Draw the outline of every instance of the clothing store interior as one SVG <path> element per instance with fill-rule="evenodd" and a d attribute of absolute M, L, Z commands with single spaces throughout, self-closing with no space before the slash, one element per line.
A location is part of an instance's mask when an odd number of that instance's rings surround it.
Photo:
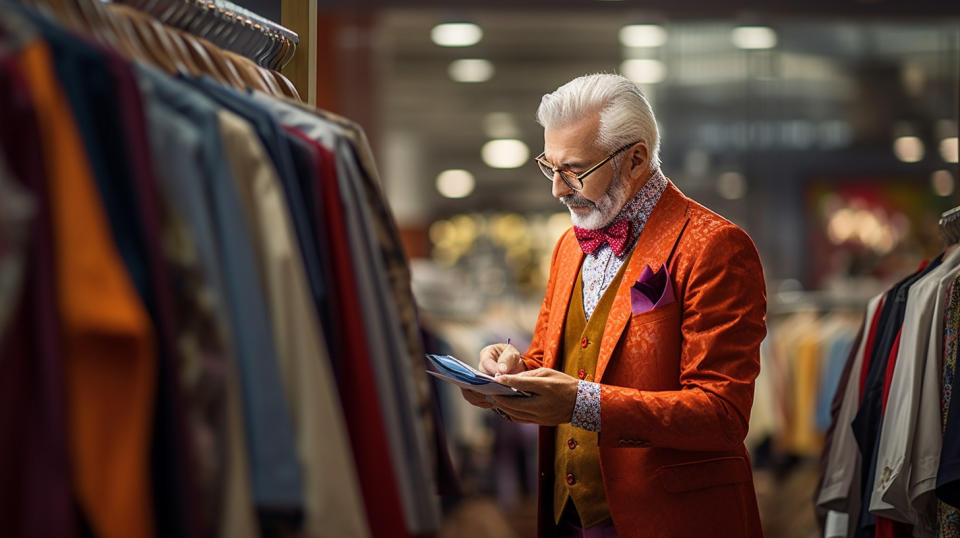
<path fill-rule="evenodd" d="M 556 199 L 535 160 L 545 147 L 536 113 L 542 97 L 580 75 L 617 72 L 635 82 L 649 101 L 660 129 L 662 174 L 685 195 L 746 231 L 760 253 L 766 296 L 766 324 L 745 440 L 763 534 L 769 537 L 960 536 L 960 403 L 953 401 L 960 325 L 960 196 L 958 192 L 958 110 L 960 106 L 960 2 L 938 0 L 828 0 L 688 3 L 663 0 L 465 0 L 0 0 L 0 370 L 0 535 L 16 537 L 538 537 L 538 427 L 467 403 L 458 387 L 426 374 L 437 369 L 424 354 L 451 355 L 474 367 L 488 344 L 509 343 L 523 352 L 531 344 L 557 241 L 571 226 L 571 211 Z M 704 529 L 701 536 L 733 536 L 724 529 Z"/>

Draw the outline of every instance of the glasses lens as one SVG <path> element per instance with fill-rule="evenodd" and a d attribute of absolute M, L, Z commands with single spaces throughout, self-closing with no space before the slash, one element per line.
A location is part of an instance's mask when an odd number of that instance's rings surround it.
<path fill-rule="evenodd" d="M 559 173 L 564 183 L 570 188 L 576 191 L 581 190 L 583 186 L 582 182 L 577 177 L 577 175 L 572 172 L 564 170 L 558 170 Z M 553 168 L 541 160 L 537 159 L 536 162 L 541 171 L 548 180 L 552 182 L 555 173 Z"/>
<path fill-rule="evenodd" d="M 536 160 L 537 164 L 541 171 L 547 178 L 552 181 L 553 176 L 554 172 L 550 167 L 540 160 Z"/>

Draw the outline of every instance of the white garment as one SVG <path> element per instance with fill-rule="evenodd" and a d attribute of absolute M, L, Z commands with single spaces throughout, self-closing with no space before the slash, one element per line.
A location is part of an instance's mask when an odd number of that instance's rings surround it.
<path fill-rule="evenodd" d="M 869 499 L 870 511 L 877 515 L 914 525 L 915 536 L 936 536 L 936 503 L 931 493 L 935 486 L 941 442 L 940 407 L 939 354 L 932 355 L 930 347 L 935 341 L 942 342 L 942 319 L 938 324 L 935 313 L 940 312 L 947 282 L 951 281 L 960 259 L 960 250 L 955 250 L 937 267 L 909 288 L 898 350 L 880 433 L 874 488 Z"/>
<path fill-rule="evenodd" d="M 859 406 L 859 379 L 872 320 L 884 294 L 871 298 L 866 309 L 864 323 L 864 333 L 857 349 L 846 386 L 838 415 L 821 488 L 816 500 L 817 505 L 830 509 L 844 512 L 848 510 L 847 502 L 850 497 L 857 469 L 860 465 L 860 454 L 851 425 Z"/>

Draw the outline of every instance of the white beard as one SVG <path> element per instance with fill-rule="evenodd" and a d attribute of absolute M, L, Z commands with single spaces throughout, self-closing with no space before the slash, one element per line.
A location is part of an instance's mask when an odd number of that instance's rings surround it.
<path fill-rule="evenodd" d="M 629 198 L 629 184 L 618 176 L 612 182 L 602 197 L 595 202 L 589 200 L 577 193 L 570 194 L 561 198 L 561 202 L 569 208 L 573 225 L 585 229 L 600 229 L 609 224 L 617 215 Z M 585 216 L 579 215 L 573 211 L 572 207 L 592 207 L 591 211 Z"/>

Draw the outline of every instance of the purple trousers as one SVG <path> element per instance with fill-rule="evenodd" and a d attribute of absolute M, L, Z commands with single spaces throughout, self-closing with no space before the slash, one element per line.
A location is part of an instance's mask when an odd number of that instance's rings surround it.
<path fill-rule="evenodd" d="M 568 501 L 566 508 L 558 524 L 558 538 L 618 538 L 613 522 L 609 519 L 601 523 L 585 529 L 580 526 L 580 520 L 578 515 L 572 504 Z"/>

